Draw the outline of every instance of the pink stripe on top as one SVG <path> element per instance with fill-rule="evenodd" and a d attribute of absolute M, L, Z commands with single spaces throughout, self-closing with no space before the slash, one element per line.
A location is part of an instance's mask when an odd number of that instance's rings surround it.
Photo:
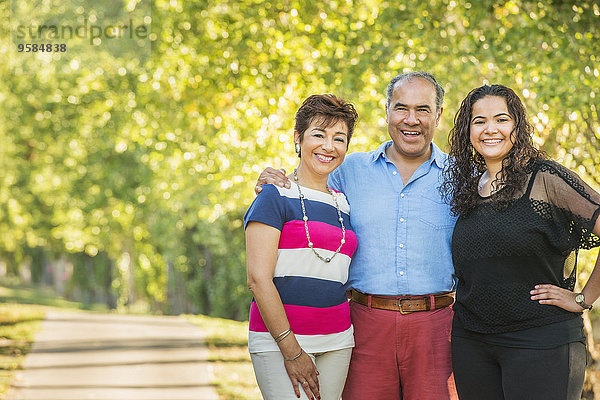
<path fill-rule="evenodd" d="M 307 221 L 310 234 L 314 247 L 332 251 L 336 251 L 342 238 L 342 232 L 341 228 L 323 222 L 315 221 Z M 278 249 L 289 249 L 308 248 L 308 242 L 305 229 L 304 222 L 297 220 L 292 220 L 284 224 L 280 238 Z M 357 241 L 356 234 L 350 230 L 346 230 L 345 242 L 340 251 L 340 253 L 351 257 L 357 246 Z"/>
<path fill-rule="evenodd" d="M 343 332 L 351 326 L 349 304 L 345 302 L 337 306 L 321 308 L 291 305 L 284 305 L 285 312 L 289 321 L 291 330 L 295 333 L 301 335 L 316 335 L 329 334 Z M 250 323 L 249 330 L 257 332 L 269 332 L 261 316 L 256 303 L 252 300 L 250 311 Z"/>

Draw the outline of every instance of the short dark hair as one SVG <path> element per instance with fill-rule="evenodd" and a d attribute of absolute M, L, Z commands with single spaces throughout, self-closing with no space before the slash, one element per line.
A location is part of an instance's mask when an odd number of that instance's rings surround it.
<path fill-rule="evenodd" d="M 302 142 L 304 133 L 315 118 L 318 118 L 319 124 L 323 127 L 329 127 L 334 125 L 341 120 L 346 124 L 348 129 L 347 144 L 349 144 L 356 122 L 358 119 L 358 114 L 353 105 L 345 100 L 332 94 L 323 94 L 321 95 L 312 95 L 305 99 L 295 115 L 295 125 L 294 129 L 298 132 L 300 142 Z"/>
<path fill-rule="evenodd" d="M 440 113 L 439 112 L 442 107 L 445 92 L 443 88 L 437 81 L 434 76 L 430 73 L 421 71 L 413 71 L 399 74 L 392 78 L 387 87 L 386 94 L 386 107 L 389 108 L 392 96 L 396 86 L 398 82 L 403 82 L 411 80 L 416 78 L 420 78 L 429 81 L 434 86 L 436 93 L 436 112 Z"/>

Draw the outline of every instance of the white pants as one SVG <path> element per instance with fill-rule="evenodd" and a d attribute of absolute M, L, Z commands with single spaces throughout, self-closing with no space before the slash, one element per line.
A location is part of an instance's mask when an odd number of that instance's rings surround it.
<path fill-rule="evenodd" d="M 291 381 L 286 371 L 282 354 L 278 352 L 270 352 L 250 353 L 257 381 L 263 397 L 266 400 L 297 400 Z M 319 372 L 319 388 L 322 400 L 339 400 L 345 383 L 352 351 L 350 348 L 326 352 L 309 354 Z M 300 387 L 301 399 L 308 399 L 302 387 Z"/>

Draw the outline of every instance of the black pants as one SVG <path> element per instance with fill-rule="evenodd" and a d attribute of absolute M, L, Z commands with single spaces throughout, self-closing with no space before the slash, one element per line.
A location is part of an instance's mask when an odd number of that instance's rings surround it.
<path fill-rule="evenodd" d="M 455 381 L 460 400 L 579 400 L 582 392 L 586 363 L 586 346 L 580 342 L 575 342 L 551 349 L 525 349 L 491 345 L 472 339 L 452 336 L 452 359 Z"/>

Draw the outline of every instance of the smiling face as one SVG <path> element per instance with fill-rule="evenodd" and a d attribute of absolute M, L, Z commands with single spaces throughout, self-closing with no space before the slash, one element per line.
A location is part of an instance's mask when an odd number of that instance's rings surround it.
<path fill-rule="evenodd" d="M 502 165 L 502 161 L 509 153 L 513 146 L 512 132 L 515 126 L 514 118 L 509 113 L 505 99 L 498 96 L 486 96 L 475 102 L 472 108 L 472 115 L 470 123 L 470 140 L 473 147 L 478 153 L 482 155 L 488 168 L 492 172 L 499 171 Z"/>
<path fill-rule="evenodd" d="M 312 177 L 326 180 L 328 175 L 341 164 L 345 157 L 348 145 L 348 129 L 346 123 L 340 120 L 336 121 L 332 126 L 323 126 L 321 118 L 315 117 L 310 124 L 302 136 L 295 130 L 294 141 L 300 144 L 301 154 L 301 159 L 300 168 L 303 173 L 312 175 Z"/>
<path fill-rule="evenodd" d="M 430 145 L 433 139 L 435 129 L 439 122 L 442 110 L 436 110 L 436 90 L 432 83 L 422 78 L 415 78 L 399 82 L 393 91 L 387 111 L 388 132 L 394 144 L 390 148 L 390 157 L 406 161 L 424 161 L 430 158 Z"/>

